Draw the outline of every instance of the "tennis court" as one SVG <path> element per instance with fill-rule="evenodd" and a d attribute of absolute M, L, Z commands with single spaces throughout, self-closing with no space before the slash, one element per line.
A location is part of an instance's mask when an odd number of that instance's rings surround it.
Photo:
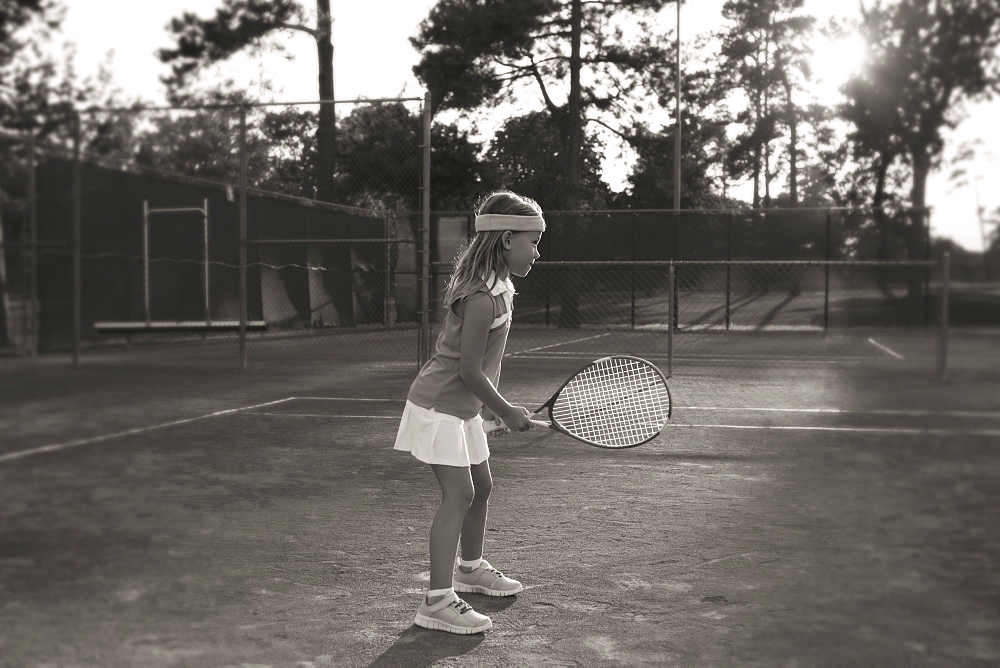
<path fill-rule="evenodd" d="M 491 633 L 462 637 L 411 627 L 412 614 L 427 579 L 427 534 L 439 492 L 428 470 L 391 446 L 413 367 L 399 359 L 400 368 L 290 363 L 244 370 L 204 365 L 205 343 L 92 351 L 74 368 L 58 357 L 1 360 L 3 372 L 19 380 L 2 386 L 0 470 L 0 654 L 5 664 L 162 665 L 432 665 L 824 664 L 979 665 L 1000 661 L 999 487 L 1000 389 L 995 332 L 954 332 L 947 383 L 934 380 L 927 337 L 870 333 L 866 336 L 813 338 L 809 349 L 773 338 L 739 354 L 685 358 L 680 347 L 670 384 L 675 404 L 673 423 L 659 439 L 639 448 L 611 452 L 581 445 L 556 433 L 536 431 L 492 440 L 494 479 L 485 556 L 527 585 L 525 592 L 508 600 L 468 594 L 469 603 L 495 620 Z M 501 388 L 510 398 L 535 407 L 569 374 L 600 353 L 629 352 L 656 361 L 662 350 L 648 340 L 598 332 L 524 329 L 511 337 Z"/>

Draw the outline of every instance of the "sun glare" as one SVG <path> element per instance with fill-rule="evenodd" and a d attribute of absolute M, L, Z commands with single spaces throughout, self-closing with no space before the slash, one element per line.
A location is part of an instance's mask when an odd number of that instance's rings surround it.
<path fill-rule="evenodd" d="M 864 62 L 865 42 L 859 35 L 845 35 L 837 39 L 829 40 L 818 40 L 813 46 L 814 51 L 810 61 L 814 91 L 821 102 L 831 103 L 841 99 L 840 87 L 855 73 L 860 70 Z"/>

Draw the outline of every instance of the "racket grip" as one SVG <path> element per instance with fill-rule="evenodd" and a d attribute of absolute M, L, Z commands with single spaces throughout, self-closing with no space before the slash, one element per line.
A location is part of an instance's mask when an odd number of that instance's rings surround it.
<path fill-rule="evenodd" d="M 484 421 L 483 426 L 484 430 L 487 434 L 498 431 L 508 430 L 508 428 L 499 417 L 491 421 Z M 551 423 L 541 420 L 532 419 L 531 422 L 537 427 L 551 428 Z"/>

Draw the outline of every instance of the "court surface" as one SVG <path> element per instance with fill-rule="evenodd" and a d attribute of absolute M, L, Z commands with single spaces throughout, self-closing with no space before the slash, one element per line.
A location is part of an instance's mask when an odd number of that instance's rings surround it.
<path fill-rule="evenodd" d="M 429 468 L 390 448 L 413 370 L 402 357 L 376 370 L 369 363 L 330 363 L 320 354 L 243 370 L 207 365 L 206 345 L 96 350 L 74 369 L 62 358 L 0 361 L 0 665 L 642 665 L 990 665 L 1000 661 L 1000 364 L 995 332 L 955 334 L 945 383 L 933 379 L 931 341 L 905 336 L 825 337 L 808 350 L 762 336 L 758 345 L 729 350 L 717 339 L 678 349 L 670 385 L 676 407 L 670 428 L 651 444 L 618 452 L 591 448 L 544 429 L 491 440 L 494 484 L 484 556 L 527 587 L 515 598 L 465 597 L 495 622 L 486 635 L 456 636 L 413 627 L 410 622 L 427 580 L 427 535 L 439 492 Z M 610 352 L 631 352 L 662 364 L 661 344 L 585 331 L 575 333 L 515 332 L 503 364 L 502 392 L 533 408 L 585 361 Z"/>

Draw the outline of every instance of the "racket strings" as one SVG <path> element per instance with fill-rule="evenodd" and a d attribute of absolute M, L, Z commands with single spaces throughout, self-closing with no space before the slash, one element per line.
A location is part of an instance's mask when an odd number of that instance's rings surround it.
<path fill-rule="evenodd" d="M 587 368 L 567 384 L 553 406 L 552 415 L 557 422 L 573 434 L 593 443 L 614 447 L 623 447 L 642 443 L 658 434 L 669 419 L 669 394 L 661 376 L 656 370 L 640 360 L 625 358 L 610 358 Z"/>

